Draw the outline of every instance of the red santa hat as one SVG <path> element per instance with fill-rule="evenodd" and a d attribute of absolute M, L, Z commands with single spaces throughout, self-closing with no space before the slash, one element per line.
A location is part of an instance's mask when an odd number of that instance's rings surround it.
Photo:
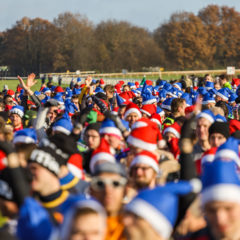
<path fill-rule="evenodd" d="M 101 86 L 105 84 L 104 80 L 102 79 L 101 78 L 99 82 Z"/>
<path fill-rule="evenodd" d="M 64 91 L 62 87 L 61 86 L 57 86 L 54 90 L 55 93 L 63 93 Z"/>
<path fill-rule="evenodd" d="M 181 129 L 180 125 L 176 122 L 174 123 L 173 124 L 168 126 L 164 129 L 163 134 L 166 134 L 168 132 L 172 133 L 177 137 L 175 138 L 180 138 L 181 134 Z"/>
<path fill-rule="evenodd" d="M 115 152 L 115 151 L 108 143 L 104 138 L 102 138 L 100 144 L 98 148 L 93 151 L 90 162 L 90 169 L 93 174 L 96 163 L 100 161 L 104 161 L 115 162 L 116 160 L 114 156 Z"/>
<path fill-rule="evenodd" d="M 151 117 L 152 114 L 156 113 L 157 108 L 156 107 L 155 105 L 151 104 L 145 104 L 147 105 L 143 105 L 140 111 L 143 113 L 144 113 L 149 117 Z"/>
<path fill-rule="evenodd" d="M 150 119 L 152 121 L 156 123 L 161 130 L 162 123 L 160 115 L 156 113 L 155 113 L 153 114 L 152 115 Z"/>
<path fill-rule="evenodd" d="M 127 139 L 127 142 L 132 145 L 139 148 L 150 151 L 153 151 L 157 149 L 158 140 L 159 141 L 163 140 L 162 139 L 162 136 L 156 124 L 152 122 L 153 125 L 149 125 L 145 127 L 139 127 L 132 130 L 131 133 Z"/>
<path fill-rule="evenodd" d="M 10 89 L 7 91 L 7 95 L 9 95 L 13 97 L 14 97 L 15 93 L 12 89 Z"/>
<path fill-rule="evenodd" d="M 234 133 L 235 131 L 240 130 L 240 121 L 236 120 L 237 119 L 233 119 L 229 121 L 229 125 L 230 135 Z"/>
<path fill-rule="evenodd" d="M 142 151 L 136 155 L 130 165 L 130 168 L 138 164 L 145 164 L 151 167 L 158 173 L 159 171 L 159 169 L 157 157 L 154 153 L 147 151 Z"/>
<path fill-rule="evenodd" d="M 67 166 L 69 170 L 72 174 L 80 179 L 84 179 L 85 178 L 84 173 L 82 162 L 82 156 L 78 153 L 74 154 L 72 154 L 69 159 L 67 165 Z"/>
<path fill-rule="evenodd" d="M 139 117 L 140 119 L 142 115 L 138 106 L 138 105 L 135 104 L 131 102 L 126 106 L 125 114 L 124 112 L 124 118 L 126 118 L 129 114 L 134 113 L 136 113 Z"/>
<path fill-rule="evenodd" d="M 214 159 L 217 149 L 217 147 L 213 147 L 211 148 L 205 152 L 204 153 L 202 156 L 201 161 L 201 165 L 202 165 L 208 162 L 212 162 Z"/>

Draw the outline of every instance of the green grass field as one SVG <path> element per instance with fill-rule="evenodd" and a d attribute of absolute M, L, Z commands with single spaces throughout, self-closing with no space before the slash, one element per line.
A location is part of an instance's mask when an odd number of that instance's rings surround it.
<path fill-rule="evenodd" d="M 110 84 L 111 80 L 123 80 L 127 83 L 129 80 L 134 81 L 141 81 L 143 77 L 143 75 L 132 75 L 130 74 L 125 77 L 113 76 L 111 78 L 107 77 L 103 77 L 104 80 L 108 80 L 109 78 Z M 19 83 L 19 81 L 17 80 L 0 80 L 0 91 L 2 91 L 3 87 L 5 84 L 8 85 L 8 88 L 13 90 L 15 91 L 17 86 Z M 179 79 L 181 78 L 181 75 L 177 74 L 173 75 L 174 74 L 162 74 L 162 79 L 166 80 Z M 36 80 L 38 81 L 36 85 L 31 89 L 34 91 L 39 90 L 41 86 L 41 81 L 40 79 Z M 146 78 L 150 80 L 157 80 L 159 77 L 159 75 L 148 75 Z M 70 85 L 68 84 L 62 84 L 62 87 L 67 87 Z M 54 83 L 54 85 L 57 85 L 57 83 Z M 113 81 L 114 83 L 116 82 L 114 81 Z M 98 79 L 100 78 L 95 78 Z M 201 75 L 200 73 L 199 75 Z"/>

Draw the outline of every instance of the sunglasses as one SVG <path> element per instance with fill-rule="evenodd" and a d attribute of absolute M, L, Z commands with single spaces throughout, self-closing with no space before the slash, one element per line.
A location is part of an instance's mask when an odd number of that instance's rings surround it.
<path fill-rule="evenodd" d="M 122 187 L 126 185 L 127 181 L 125 178 L 121 178 L 117 180 L 110 179 L 97 177 L 94 177 L 91 182 L 91 184 L 92 188 L 98 191 L 101 191 L 105 189 L 106 187 L 106 185 L 110 185 L 111 187 L 116 188 Z"/>

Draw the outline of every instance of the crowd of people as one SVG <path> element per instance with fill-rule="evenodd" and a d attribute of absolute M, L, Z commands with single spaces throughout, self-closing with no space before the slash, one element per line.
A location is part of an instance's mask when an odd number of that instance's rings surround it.
<path fill-rule="evenodd" d="M 120 81 L 116 84 L 105 84 L 104 79 L 94 80 L 89 76 L 83 79 L 72 80 L 69 87 L 55 86 L 53 82 L 43 82 L 39 91 L 31 91 L 36 83 L 35 74 L 30 74 L 25 83 L 19 75 L 19 84 L 16 89 L 8 89 L 6 84 L 0 94 L 0 239 L 41 240 L 156 240 L 179 239 L 214 240 L 240 240 L 240 183 L 239 174 L 240 162 L 239 153 L 240 131 L 240 78 L 232 78 L 230 82 L 227 75 L 212 76 L 208 74 L 203 78 L 194 77 L 171 81 L 162 80 L 152 81 L 144 78 L 140 81 L 132 82 Z"/>

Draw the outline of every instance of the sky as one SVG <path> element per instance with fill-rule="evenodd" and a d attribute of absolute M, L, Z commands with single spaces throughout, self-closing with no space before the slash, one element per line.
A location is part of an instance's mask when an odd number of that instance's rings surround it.
<path fill-rule="evenodd" d="M 12 27 L 18 19 L 19 20 L 23 17 L 35 18 L 38 17 L 51 21 L 58 16 L 58 14 L 68 11 L 82 14 L 95 24 L 111 19 L 128 21 L 134 25 L 146 28 L 151 31 L 152 31 L 168 20 L 172 13 L 184 11 L 192 12 L 197 14 L 199 10 L 211 4 L 216 4 L 220 6 L 224 6 L 233 7 L 240 12 L 240 0 L 163 0 L 0 0 L 0 32 Z"/>

